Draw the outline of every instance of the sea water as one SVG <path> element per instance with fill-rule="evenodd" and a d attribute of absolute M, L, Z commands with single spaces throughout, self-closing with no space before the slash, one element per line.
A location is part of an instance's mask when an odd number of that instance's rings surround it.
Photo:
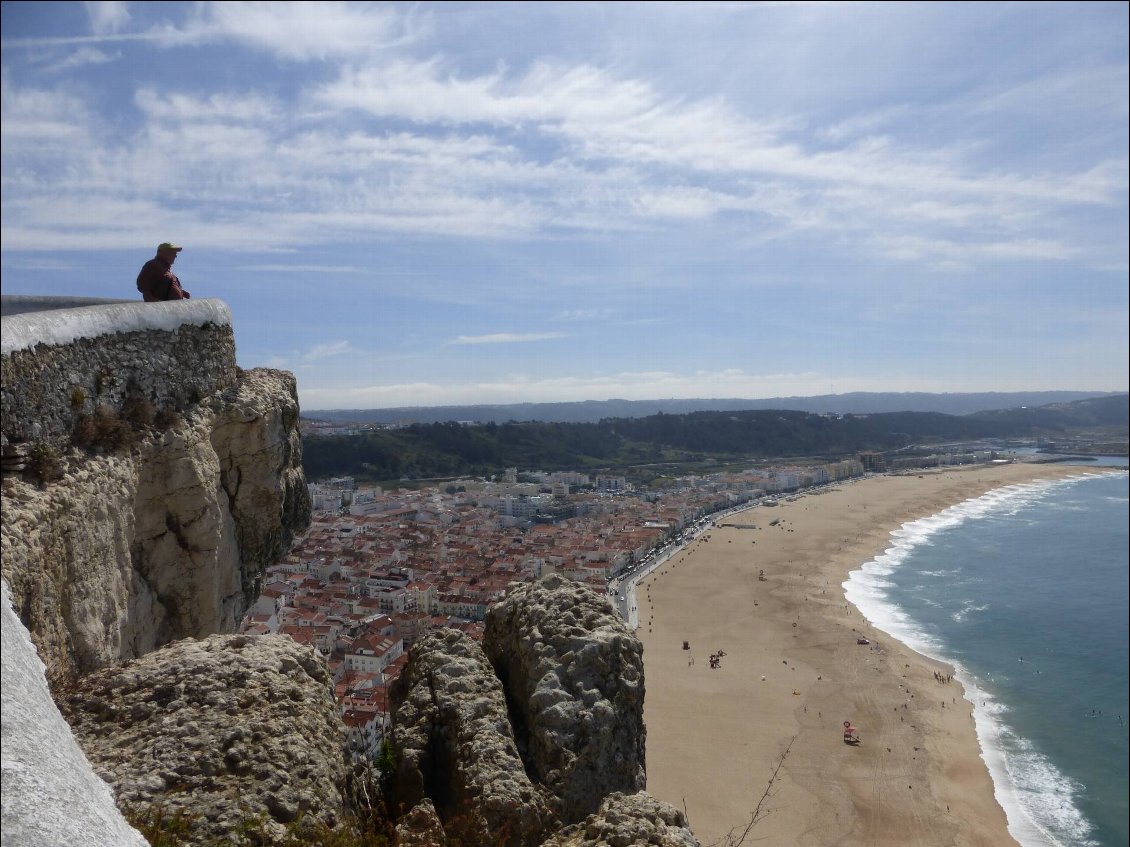
<path fill-rule="evenodd" d="M 979 740 L 1013 837 L 1025 847 L 1125 847 L 1128 843 L 1128 686 L 1128 510 L 1130 487 L 1126 470 L 1091 468 L 1101 474 L 1004 487 L 905 525 L 893 534 L 890 549 L 855 572 L 844 585 L 847 596 L 873 624 L 922 653 L 951 663 L 972 702 Z"/>

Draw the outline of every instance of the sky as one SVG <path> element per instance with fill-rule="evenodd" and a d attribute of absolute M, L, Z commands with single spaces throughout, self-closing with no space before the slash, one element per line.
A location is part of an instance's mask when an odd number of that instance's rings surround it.
<path fill-rule="evenodd" d="M 617 399 L 758 398 L 867 391 L 1128 391 L 1128 4 L 1112 3 L 119 3 L 3 2 L 0 269 L 5 294 L 137 298 L 135 275 L 162 240 L 184 245 L 174 269 L 193 298 L 220 297 L 232 310 L 239 365 L 288 369 L 296 375 L 302 410 Z"/>

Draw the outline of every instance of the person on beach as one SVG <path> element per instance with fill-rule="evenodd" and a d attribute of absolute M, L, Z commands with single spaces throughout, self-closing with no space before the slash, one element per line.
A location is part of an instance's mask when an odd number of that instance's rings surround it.
<path fill-rule="evenodd" d="M 175 300 L 190 299 L 191 294 L 183 289 L 177 276 L 172 273 L 172 266 L 183 247 L 169 242 L 163 242 L 158 245 L 156 255 L 143 265 L 136 282 L 138 291 L 142 293 L 144 302 L 157 302 Z"/>

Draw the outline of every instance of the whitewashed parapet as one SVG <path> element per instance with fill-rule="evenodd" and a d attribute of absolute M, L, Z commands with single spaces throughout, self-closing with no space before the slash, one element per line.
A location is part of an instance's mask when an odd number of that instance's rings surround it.
<path fill-rule="evenodd" d="M 69 437 L 80 415 L 90 415 L 100 406 L 119 412 L 127 398 L 144 398 L 157 410 L 181 410 L 207 396 L 235 385 L 238 373 L 229 307 L 218 299 L 155 303 L 122 303 L 17 314 L 0 319 L 0 363 L 2 367 L 2 394 L 0 398 L 4 440 L 13 443 L 37 440 L 59 442 Z"/>

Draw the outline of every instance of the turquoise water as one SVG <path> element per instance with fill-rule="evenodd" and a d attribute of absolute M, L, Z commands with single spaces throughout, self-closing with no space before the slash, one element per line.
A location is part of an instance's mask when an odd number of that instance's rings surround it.
<path fill-rule="evenodd" d="M 1113 469 L 1100 475 L 1005 487 L 900 528 L 886 552 L 853 573 L 845 586 L 847 595 L 875 625 L 923 653 L 952 663 L 974 706 L 979 738 L 1013 837 L 1026 847 L 1123 847 L 1130 842 L 1128 823 L 1128 665 L 1128 512 L 1130 475 Z"/>

